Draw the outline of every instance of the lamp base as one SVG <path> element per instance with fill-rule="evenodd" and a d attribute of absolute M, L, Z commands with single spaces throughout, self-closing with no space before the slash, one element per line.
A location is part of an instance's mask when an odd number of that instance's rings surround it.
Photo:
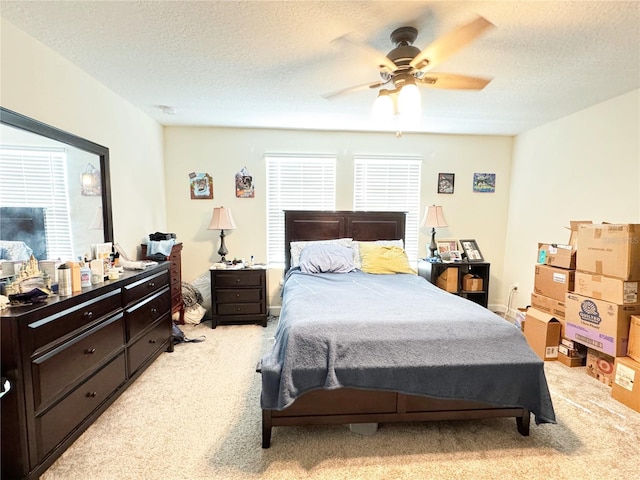
<path fill-rule="evenodd" d="M 225 257 L 228 253 L 228 251 L 225 245 L 224 241 L 225 233 L 224 235 L 224 230 L 221 230 L 220 237 L 220 248 L 218 249 L 218 253 L 221 257 L 221 263 L 225 263 L 226 261 Z"/>
<path fill-rule="evenodd" d="M 438 258 L 439 256 L 437 252 L 437 245 L 435 241 L 435 235 L 436 233 L 435 228 L 432 228 L 431 235 L 431 241 L 429 247 L 430 253 L 431 251 L 430 257 L 433 258 Z"/>

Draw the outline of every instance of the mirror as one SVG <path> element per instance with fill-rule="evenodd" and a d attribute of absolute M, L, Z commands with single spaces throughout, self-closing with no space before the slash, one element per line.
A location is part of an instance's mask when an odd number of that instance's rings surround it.
<path fill-rule="evenodd" d="M 31 249 L 38 260 L 51 259 L 71 260 L 91 253 L 91 244 L 113 242 L 113 230 L 111 204 L 109 166 L 109 149 L 7 109 L 0 107 L 0 147 L 3 157 L 0 161 L 0 181 L 4 183 L 0 189 L 0 240 L 13 249 L 15 240 L 23 242 Z M 4 185 L 5 181 L 11 181 L 11 190 Z"/>

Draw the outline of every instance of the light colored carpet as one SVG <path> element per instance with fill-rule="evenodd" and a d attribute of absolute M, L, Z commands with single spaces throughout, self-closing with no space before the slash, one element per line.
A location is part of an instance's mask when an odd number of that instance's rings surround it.
<path fill-rule="evenodd" d="M 640 438 L 640 414 L 612 399 L 609 388 L 586 374 L 584 367 L 571 369 L 556 362 L 546 363 L 546 371 L 559 424 L 536 426 L 532 420 L 530 437 L 522 437 L 517 432 L 514 419 L 381 425 L 375 435 L 363 436 L 353 433 L 345 426 L 274 427 L 271 449 L 261 449 L 260 375 L 254 372 L 257 361 L 268 347 L 276 322 L 271 320 L 266 330 L 257 325 L 221 326 L 212 331 L 208 323 L 182 327 L 188 337 L 207 335 L 204 343 L 177 345 L 174 353 L 163 354 L 63 455 L 41 478 L 45 480 L 68 479 L 270 479 L 528 479 L 572 479 L 639 478 Z"/>

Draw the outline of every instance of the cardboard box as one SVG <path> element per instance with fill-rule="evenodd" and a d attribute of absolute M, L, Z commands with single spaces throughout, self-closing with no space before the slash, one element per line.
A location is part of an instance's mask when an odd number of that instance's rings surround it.
<path fill-rule="evenodd" d="M 627 355 L 627 348 L 629 333 L 631 315 L 640 315 L 640 303 L 624 305 L 618 305 L 613 303 L 569 293 L 566 298 L 565 336 L 591 348 L 615 357 Z"/>
<path fill-rule="evenodd" d="M 580 225 L 578 232 L 579 253 L 576 266 L 578 270 L 619 278 L 623 280 L 640 280 L 640 224 L 596 224 L 592 225 Z"/>
<path fill-rule="evenodd" d="M 639 302 L 638 291 L 639 281 L 627 281 L 613 277 L 580 271 L 576 271 L 574 283 L 574 292 L 581 295 L 603 300 L 618 304 L 631 304 Z"/>
<path fill-rule="evenodd" d="M 558 356 L 558 346 L 560 341 L 561 326 L 559 320 L 552 316 L 533 308 L 529 308 L 526 313 L 524 332 L 525 337 L 529 345 L 536 354 L 543 360 L 556 360 Z"/>
<path fill-rule="evenodd" d="M 539 243 L 538 246 L 538 263 L 562 268 L 575 270 L 576 266 L 576 250 L 571 245 Z"/>
<path fill-rule="evenodd" d="M 558 354 L 558 361 L 563 364 L 569 367 L 578 367 L 586 365 L 586 356 L 582 355 L 572 356 L 567 356 L 560 352 Z"/>
<path fill-rule="evenodd" d="M 483 287 L 483 279 L 475 275 L 471 274 L 465 274 L 463 277 L 463 290 L 468 291 L 482 291 Z"/>
<path fill-rule="evenodd" d="M 612 397 L 636 411 L 640 412 L 640 362 L 628 357 L 617 357 L 615 363 L 614 380 L 612 386 Z"/>
<path fill-rule="evenodd" d="M 562 301 L 554 299 L 533 293 L 531 295 L 531 306 L 546 313 L 550 314 L 558 318 L 565 319 L 565 302 L 563 297 Z"/>
<path fill-rule="evenodd" d="M 570 227 L 564 227 L 570 229 L 570 235 L 569 244 L 576 252 L 578 249 L 578 230 L 581 225 L 588 225 L 592 224 L 592 221 L 570 221 Z"/>
<path fill-rule="evenodd" d="M 640 362 L 640 316 L 632 315 L 630 319 L 630 324 L 627 355 L 628 356 L 637 361 Z"/>
<path fill-rule="evenodd" d="M 534 288 L 534 293 L 552 298 L 559 301 L 564 301 L 567 292 L 573 291 L 574 285 L 575 271 L 544 265 L 535 265 Z"/>
<path fill-rule="evenodd" d="M 607 385 L 611 387 L 614 377 L 614 372 L 615 358 L 597 351 L 589 348 L 587 354 L 586 360 L 587 374 Z"/>
<path fill-rule="evenodd" d="M 458 292 L 458 268 L 453 267 L 449 267 L 438 277 L 436 282 L 437 286 L 449 292 L 455 293 Z"/>

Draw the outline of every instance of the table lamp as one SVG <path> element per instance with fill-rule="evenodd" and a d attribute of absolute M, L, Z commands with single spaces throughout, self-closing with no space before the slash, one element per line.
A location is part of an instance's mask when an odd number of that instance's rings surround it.
<path fill-rule="evenodd" d="M 232 217 L 230 209 L 221 206 L 214 208 L 212 218 L 208 227 L 209 230 L 220 230 L 220 248 L 218 249 L 218 253 L 221 257 L 221 262 L 226 262 L 225 256 L 229 253 L 225 245 L 224 240 L 225 235 L 224 230 L 232 230 L 237 228 Z"/>
<path fill-rule="evenodd" d="M 437 245 L 435 241 L 435 236 L 436 232 L 435 228 L 440 227 L 449 227 L 444 217 L 443 211 L 443 207 L 441 206 L 432 205 L 427 207 L 422 223 L 422 226 L 427 227 L 431 227 L 431 242 L 429 246 L 431 253 L 430 258 L 437 258 Z"/>

